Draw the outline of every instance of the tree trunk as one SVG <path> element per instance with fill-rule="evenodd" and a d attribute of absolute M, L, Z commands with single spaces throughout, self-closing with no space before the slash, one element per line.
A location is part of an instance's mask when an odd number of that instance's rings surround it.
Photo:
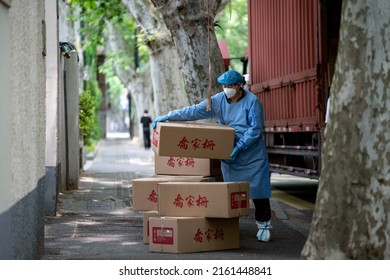
<path fill-rule="evenodd" d="M 150 71 L 150 67 L 146 67 L 144 71 L 137 75 L 137 78 L 132 82 L 126 85 L 126 86 L 130 93 L 135 104 L 136 112 L 136 117 L 135 121 L 137 130 L 137 137 L 138 135 L 142 141 L 143 133 L 143 128 L 141 124 L 140 125 L 140 120 L 144 110 L 152 107 L 153 102 L 152 98 L 153 92 L 152 86 L 149 79 L 151 74 Z"/>
<path fill-rule="evenodd" d="M 152 103 L 152 95 L 151 86 L 144 86 L 143 78 L 145 80 L 145 74 L 141 73 L 135 73 L 131 67 L 124 69 L 117 64 L 114 63 L 114 70 L 116 74 L 128 91 L 134 103 L 136 110 L 136 119 L 138 120 L 142 116 L 144 108 L 148 108 Z M 130 56 L 126 47 L 126 44 L 115 26 L 111 23 L 107 22 L 106 47 L 106 54 L 110 53 L 119 57 L 122 51 L 126 56 Z M 130 138 L 140 136 L 139 133 L 140 128 L 139 121 L 132 121 L 130 117 Z M 146 71 L 149 76 L 151 71 Z"/>
<path fill-rule="evenodd" d="M 128 11 L 136 20 L 140 25 L 145 35 L 146 41 L 144 42 L 149 49 L 150 63 L 151 83 L 153 87 L 153 112 L 151 112 L 152 118 L 161 115 L 166 114 L 171 110 L 188 105 L 188 99 L 183 89 L 182 73 L 178 56 L 176 49 L 170 37 L 169 33 L 160 16 L 151 6 L 150 0 L 122 0 Z M 137 93 L 133 91 L 135 95 Z"/>
<path fill-rule="evenodd" d="M 224 72 L 224 68 L 222 56 L 219 49 L 214 29 L 214 19 L 221 1 L 222 0 L 207 0 L 203 1 L 195 0 L 178 0 L 174 1 L 162 0 L 152 0 L 155 7 L 162 15 L 165 23 L 171 33 L 173 39 L 180 57 L 186 91 L 190 104 L 194 104 L 203 100 L 207 97 L 209 85 L 209 78 L 212 82 L 212 90 L 211 94 L 221 91 L 221 89 L 216 82 L 216 78 Z M 209 57 L 211 69 L 209 74 Z"/>
<path fill-rule="evenodd" d="M 390 2 L 386 0 L 343 0 L 339 47 L 335 73 L 331 91 L 331 99 L 330 122 L 327 126 L 323 168 L 322 168 L 315 210 L 309 236 L 302 252 L 302 257 L 306 259 L 390 259 L 390 223 L 389 219 L 390 199 L 390 95 L 389 91 L 390 85 L 389 61 L 390 57 Z"/>

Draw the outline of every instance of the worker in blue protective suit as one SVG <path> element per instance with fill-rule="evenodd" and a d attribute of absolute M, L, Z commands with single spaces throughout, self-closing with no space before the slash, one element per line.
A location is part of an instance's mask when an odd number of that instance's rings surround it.
<path fill-rule="evenodd" d="M 235 129 L 235 145 L 231 155 L 232 160 L 222 160 L 221 163 L 222 174 L 225 182 L 246 181 L 250 182 L 250 197 L 253 201 L 255 208 L 255 219 L 258 230 L 256 235 L 259 241 L 270 241 L 271 216 L 270 201 L 271 194 L 270 183 L 270 173 L 268 163 L 268 158 L 262 132 L 263 128 L 263 111 L 262 104 L 256 96 L 242 87 L 244 81 L 241 74 L 236 71 L 230 70 L 218 77 L 218 82 L 223 85 L 223 91 L 211 97 L 211 110 L 206 110 L 206 100 L 196 105 L 189 106 L 184 108 L 169 112 L 167 115 L 156 118 L 152 125 L 155 130 L 157 122 L 172 121 L 186 121 L 213 118 L 218 118 L 220 124 L 227 125 Z"/>

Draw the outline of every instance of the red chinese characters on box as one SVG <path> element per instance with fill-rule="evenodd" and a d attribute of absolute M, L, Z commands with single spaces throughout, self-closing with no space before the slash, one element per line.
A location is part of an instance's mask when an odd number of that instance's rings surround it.
<path fill-rule="evenodd" d="M 143 211 L 143 242 L 146 244 L 150 243 L 149 242 L 149 234 L 150 236 L 149 227 L 149 218 L 154 216 L 158 216 L 158 212 L 156 211 Z"/>
<path fill-rule="evenodd" d="M 156 147 L 160 146 L 159 145 L 159 131 L 156 129 L 153 130 L 152 139 L 152 145 Z"/>
<path fill-rule="evenodd" d="M 155 204 L 158 202 L 158 195 L 155 189 L 152 189 L 148 196 L 147 200 L 152 203 Z"/>
<path fill-rule="evenodd" d="M 155 175 L 184 175 L 207 176 L 221 176 L 220 160 L 216 159 L 197 158 L 191 157 L 185 157 L 181 156 L 177 157 L 173 156 L 160 156 L 154 153 L 155 171 Z"/>
<path fill-rule="evenodd" d="M 223 229 L 218 228 L 212 229 L 209 228 L 205 231 L 204 231 L 200 228 L 198 228 L 193 239 L 196 242 L 201 243 L 205 241 L 205 242 L 209 242 L 212 240 L 224 240 L 224 233 Z"/>
<path fill-rule="evenodd" d="M 207 196 L 197 195 L 196 197 L 190 194 L 183 198 L 179 192 L 174 199 L 173 204 L 175 206 L 180 208 L 187 207 L 189 208 L 194 207 L 203 207 L 207 208 L 208 202 Z"/>
<path fill-rule="evenodd" d="M 212 139 L 204 138 L 206 139 L 200 139 L 196 138 L 192 140 L 188 140 L 186 136 L 183 136 L 179 141 L 177 145 L 180 149 L 186 150 L 191 149 L 196 150 L 200 149 L 207 150 L 214 150 L 214 149 L 216 145 L 214 140 Z"/>
<path fill-rule="evenodd" d="M 195 162 L 194 158 L 190 157 L 185 158 L 183 157 L 169 157 L 167 161 L 166 160 L 166 165 L 170 167 L 180 167 L 178 168 L 185 167 L 189 167 L 194 168 L 195 166 Z"/>

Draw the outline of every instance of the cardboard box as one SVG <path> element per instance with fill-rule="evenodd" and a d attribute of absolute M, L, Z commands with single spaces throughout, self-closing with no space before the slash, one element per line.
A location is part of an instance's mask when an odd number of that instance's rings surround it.
<path fill-rule="evenodd" d="M 144 212 L 143 213 L 143 240 L 144 244 L 148 244 L 149 242 L 149 218 L 152 217 L 158 216 L 158 212 L 156 211 L 146 211 Z"/>
<path fill-rule="evenodd" d="M 160 216 L 178 216 L 201 217 L 226 218 L 249 215 L 250 210 L 249 195 L 249 182 L 167 182 L 158 184 L 158 192 L 159 198 L 158 209 Z"/>
<path fill-rule="evenodd" d="M 153 131 L 152 148 L 157 155 L 164 156 L 189 157 L 199 158 L 222 159 L 231 159 L 230 154 L 234 147 L 234 138 L 235 132 L 233 128 L 223 125 L 180 122 L 159 122 Z"/>
<path fill-rule="evenodd" d="M 176 253 L 184 253 L 233 249 L 239 248 L 239 218 L 230 218 L 226 219 L 218 218 L 186 217 L 151 217 L 149 220 L 149 229 L 150 233 L 149 240 L 149 251 L 153 252 Z"/>
<path fill-rule="evenodd" d="M 160 175 L 187 175 L 210 176 L 221 176 L 221 165 L 220 160 L 216 159 L 195 158 L 191 157 L 160 156 L 156 154 L 154 155 L 155 169 L 155 174 Z"/>
<path fill-rule="evenodd" d="M 132 210 L 141 211 L 152 211 L 150 210 L 158 211 L 158 196 L 157 189 L 158 183 L 165 182 L 176 181 L 180 181 L 185 182 L 190 181 L 203 182 L 201 181 L 210 182 L 216 180 L 212 177 L 198 176 L 158 176 L 160 177 L 140 178 L 132 180 Z"/>

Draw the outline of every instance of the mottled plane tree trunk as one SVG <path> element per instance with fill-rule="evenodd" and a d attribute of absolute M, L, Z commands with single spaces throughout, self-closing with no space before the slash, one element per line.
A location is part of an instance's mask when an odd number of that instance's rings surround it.
<path fill-rule="evenodd" d="M 145 39 L 143 43 L 148 47 L 149 53 L 150 75 L 150 80 L 153 90 L 153 108 L 152 117 L 168 113 L 171 110 L 188 105 L 188 99 L 184 90 L 182 74 L 179 57 L 169 32 L 160 15 L 153 6 L 149 0 L 121 0 L 127 9 L 128 13 L 134 17 L 141 28 Z"/>
<path fill-rule="evenodd" d="M 335 73 L 331 91 L 331 99 L 330 122 L 327 127 L 324 160 L 317 197 L 316 207 L 308 239 L 302 251 L 302 257 L 306 259 L 390 259 L 390 90 L 390 0 L 343 0 L 339 47 Z"/>
<path fill-rule="evenodd" d="M 121 63 L 114 63 L 113 67 L 116 74 L 131 96 L 132 101 L 136 110 L 136 119 L 131 124 L 130 128 L 131 130 L 130 137 L 138 136 L 139 137 L 143 135 L 142 128 L 139 120 L 143 114 L 143 110 L 151 108 L 153 101 L 153 93 L 152 86 L 150 82 L 150 71 L 147 66 L 142 72 L 138 73 L 131 67 L 124 67 L 119 64 Z M 105 33 L 106 47 L 105 51 L 106 55 L 110 55 L 116 58 L 120 61 L 120 55 L 130 57 L 130 53 L 122 36 L 114 24 L 107 22 L 106 24 L 107 28 L 107 32 Z"/>
<path fill-rule="evenodd" d="M 214 19 L 222 0 L 178 0 L 174 1 L 166 0 L 151 0 L 158 12 L 160 12 L 166 25 L 170 32 L 180 57 L 185 87 L 190 104 L 198 103 L 203 100 L 208 96 L 210 78 L 212 87 L 210 93 L 211 95 L 221 90 L 220 86 L 216 83 L 216 78 L 224 72 L 224 68 L 223 61 L 214 30 Z M 209 70 L 209 58 L 211 67 Z"/>

